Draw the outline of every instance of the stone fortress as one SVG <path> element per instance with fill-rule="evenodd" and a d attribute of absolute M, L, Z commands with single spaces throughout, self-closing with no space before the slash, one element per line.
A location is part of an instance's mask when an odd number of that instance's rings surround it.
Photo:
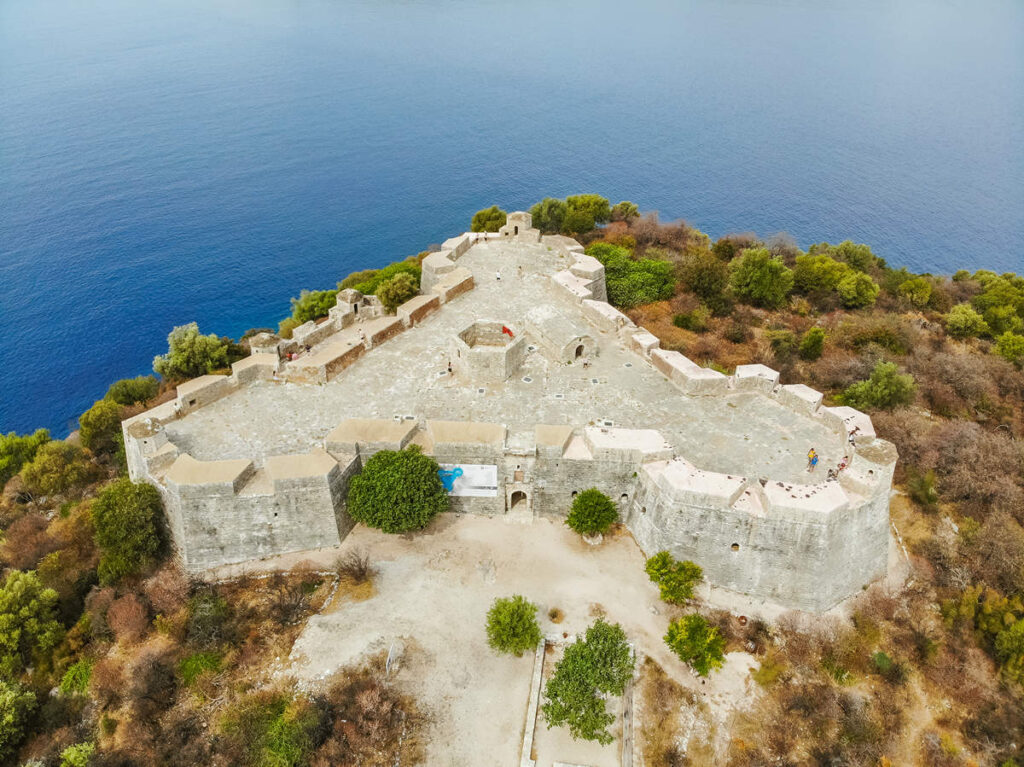
<path fill-rule="evenodd" d="M 710 585 L 812 612 L 827 610 L 886 572 L 889 538 L 889 496 L 897 451 L 876 436 L 868 416 L 847 407 L 823 407 L 821 394 L 805 386 L 780 384 L 778 373 L 762 365 L 741 365 L 730 377 L 660 347 L 657 339 L 607 303 L 603 266 L 570 237 L 539 235 L 527 213 L 513 213 L 497 234 L 462 234 L 422 260 L 421 293 L 388 315 L 376 298 L 345 289 L 325 320 L 300 326 L 289 341 L 265 333 L 251 339 L 252 355 L 232 366 L 232 375 L 206 375 L 178 386 L 175 399 L 123 422 L 130 477 L 151 483 L 161 491 L 178 554 L 189 571 L 340 544 L 354 524 L 344 509 L 348 481 L 374 452 L 416 444 L 441 464 L 451 489 L 452 511 L 528 521 L 537 515 L 564 518 L 577 491 L 596 486 L 619 503 L 621 517 L 647 556 L 664 549 L 700 564 Z M 816 473 L 808 474 L 806 454 L 813 446 L 822 458 Z M 849 466 L 833 480 L 825 472 L 845 458 Z"/>

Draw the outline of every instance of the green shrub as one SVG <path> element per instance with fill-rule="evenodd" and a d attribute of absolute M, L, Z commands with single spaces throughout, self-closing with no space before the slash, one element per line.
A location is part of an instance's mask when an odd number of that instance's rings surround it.
<path fill-rule="evenodd" d="M 348 512 L 355 520 L 388 533 L 398 533 L 422 529 L 437 515 L 448 510 L 450 501 L 440 477 L 438 464 L 434 459 L 423 454 L 417 445 L 400 451 L 381 450 L 367 460 L 361 473 L 350 481 L 348 493 Z"/>
<path fill-rule="evenodd" d="M 610 303 L 621 308 L 628 308 L 656 301 L 665 300 L 672 297 L 675 287 L 672 275 L 673 267 L 670 262 L 648 259 L 634 260 L 626 248 L 605 243 L 594 243 L 586 249 L 587 254 L 593 256 L 605 266 L 606 274 L 606 286 Z"/>
<path fill-rule="evenodd" d="M 27 734 L 29 720 L 36 707 L 36 698 L 34 694 L 12 679 L 0 678 L 0 760 L 4 760 L 14 754 L 15 750 Z"/>
<path fill-rule="evenodd" d="M 90 461 L 88 455 L 82 448 L 64 441 L 50 441 L 39 447 L 32 461 L 22 466 L 21 475 L 27 488 L 33 493 L 49 496 L 80 490 L 97 478 L 97 469 Z"/>
<path fill-rule="evenodd" d="M 591 488 L 578 493 L 573 501 L 566 523 L 572 530 L 582 535 L 605 534 L 618 519 L 618 511 L 613 501 L 606 495 L 596 488 Z"/>
<path fill-rule="evenodd" d="M 728 325 L 723 333 L 724 338 L 730 342 L 736 344 L 744 343 L 750 339 L 750 331 L 742 322 L 734 320 Z"/>
<path fill-rule="evenodd" d="M 850 273 L 850 268 L 847 264 L 837 261 L 826 253 L 801 255 L 796 257 L 793 272 L 795 289 L 806 294 L 823 293 L 832 292 L 837 288 L 839 281 Z"/>
<path fill-rule="evenodd" d="M 209 652 L 198 652 L 187 656 L 180 661 L 178 668 L 178 672 L 185 686 L 192 686 L 201 675 L 207 672 L 215 673 L 220 671 L 222 655 L 218 652 L 207 651 Z"/>
<path fill-rule="evenodd" d="M 991 307 L 985 310 L 983 318 L 991 335 L 995 337 L 1007 332 L 1020 333 L 1024 328 L 1024 321 L 1013 306 L 1001 305 Z"/>
<path fill-rule="evenodd" d="M 1018 367 L 1024 367 L 1024 336 L 1006 332 L 999 336 L 996 341 L 995 352 Z"/>
<path fill-rule="evenodd" d="M 86 693 L 92 676 L 93 663 L 91 659 L 83 657 L 70 666 L 62 677 L 59 687 L 62 694 L 66 696 L 77 695 L 82 695 Z"/>
<path fill-rule="evenodd" d="M 955 306 L 951 309 L 944 319 L 946 331 L 952 337 L 962 339 L 979 336 L 988 333 L 989 329 L 983 317 L 968 304 L 963 303 Z"/>
<path fill-rule="evenodd" d="M 544 688 L 542 709 L 548 727 L 568 726 L 572 737 L 578 739 L 593 740 L 606 745 L 612 742 L 613 738 L 606 728 L 616 720 L 607 712 L 602 694 L 621 696 L 633 672 L 635 662 L 624 632 L 618 624 L 609 624 L 599 618 L 586 632 L 584 637 L 569 645 Z"/>
<path fill-rule="evenodd" d="M 878 284 L 868 275 L 858 271 L 847 275 L 840 280 L 837 286 L 837 292 L 844 307 L 849 308 L 863 308 L 874 304 L 880 291 Z"/>
<path fill-rule="evenodd" d="M 389 313 L 394 313 L 397 307 L 409 300 L 418 294 L 418 286 L 411 274 L 402 271 L 391 278 L 380 283 L 375 293 Z"/>
<path fill-rule="evenodd" d="M 471 223 L 471 232 L 496 232 L 507 222 L 507 213 L 495 205 L 488 208 L 480 210 L 473 215 Z"/>
<path fill-rule="evenodd" d="M 923 308 L 928 305 L 930 299 L 932 294 L 932 284 L 924 277 L 916 276 L 900 284 L 898 291 L 899 295 L 907 299 L 914 307 Z"/>
<path fill-rule="evenodd" d="M 922 473 L 914 470 L 910 470 L 907 482 L 908 496 L 926 511 L 933 511 L 937 509 L 940 497 L 936 485 L 936 474 L 931 470 Z"/>
<path fill-rule="evenodd" d="M 204 375 L 228 365 L 228 346 L 223 340 L 212 334 L 203 336 L 199 332 L 198 325 L 194 322 L 183 326 L 176 326 L 168 336 L 168 353 L 154 358 L 153 366 L 156 373 L 169 380 L 180 380 Z"/>
<path fill-rule="evenodd" d="M 0 489 L 21 470 L 22 466 L 33 460 L 40 447 L 50 441 L 49 431 L 45 429 L 40 429 L 29 435 L 18 435 L 12 431 L 5 435 L 0 433 Z"/>
<path fill-rule="evenodd" d="M 419 285 L 421 277 L 421 269 L 417 257 L 413 256 L 402 261 L 394 262 L 379 270 L 374 270 L 372 276 L 351 286 L 364 295 L 374 295 L 381 284 L 392 279 L 402 273 L 408 274 L 412 277 L 414 284 Z"/>
<path fill-rule="evenodd" d="M 295 328 L 299 327 L 302 323 L 297 320 L 293 317 L 287 317 L 279 323 L 278 334 L 282 339 L 291 339 Z"/>
<path fill-rule="evenodd" d="M 848 345 L 859 350 L 871 345 L 875 345 L 896 354 L 901 355 L 909 354 L 911 347 L 911 341 L 905 329 L 891 316 L 879 318 L 858 318 L 857 322 L 844 323 L 842 331 Z"/>
<path fill-rule="evenodd" d="M 57 609 L 58 596 L 55 590 L 43 586 L 35 572 L 10 570 L 0 588 L 0 678 L 13 679 L 37 657 L 43 657 L 59 643 L 63 635 L 63 630 L 57 619 Z"/>
<path fill-rule="evenodd" d="M 664 638 L 667 645 L 679 658 L 688 664 L 701 676 L 708 676 L 712 670 L 720 668 L 723 664 L 726 640 L 718 634 L 717 628 L 713 627 L 700 615 L 690 614 L 671 622 Z"/>
<path fill-rule="evenodd" d="M 723 308 L 728 304 L 725 294 L 729 283 L 729 270 L 727 264 L 710 252 L 699 251 L 687 255 L 682 259 L 678 267 L 678 274 L 681 283 L 712 309 Z"/>
<path fill-rule="evenodd" d="M 781 258 L 772 256 L 768 248 L 749 248 L 730 264 L 730 285 L 734 295 L 741 300 L 754 305 L 772 309 L 781 307 L 785 302 L 793 286 L 794 279 L 792 271 L 785 266 Z"/>
<path fill-rule="evenodd" d="M 159 383 L 155 377 L 150 375 L 118 380 L 109 387 L 104 397 L 121 405 L 128 406 L 146 402 L 155 397 L 159 390 Z"/>
<path fill-rule="evenodd" d="M 545 234 L 561 233 L 567 209 L 567 205 L 563 200 L 547 197 L 530 208 L 533 226 Z"/>
<path fill-rule="evenodd" d="M 811 327 L 803 336 L 800 342 L 799 349 L 799 356 L 803 359 L 809 361 L 813 361 L 818 359 L 822 356 L 826 334 L 825 330 L 820 327 Z"/>
<path fill-rule="evenodd" d="M 690 312 L 680 313 L 673 316 L 673 324 L 677 327 L 695 332 L 702 333 L 708 329 L 711 313 L 705 306 L 700 306 Z"/>
<path fill-rule="evenodd" d="M 703 580 L 703 572 L 701 567 L 690 561 L 678 561 L 673 558 L 668 551 L 661 551 L 647 560 L 645 570 L 652 582 L 658 584 L 661 599 L 667 603 L 676 604 L 684 604 L 692 598 L 695 586 Z"/>
<path fill-rule="evenodd" d="M 592 194 L 584 194 L 566 197 L 566 212 L 563 221 L 563 231 L 568 234 L 583 234 L 592 230 L 598 224 L 607 223 L 611 217 L 611 209 L 609 201 L 600 195 Z"/>
<path fill-rule="evenodd" d="M 878 259 L 866 244 L 854 244 L 850 239 L 833 246 L 826 242 L 813 245 L 807 250 L 811 254 L 822 253 L 847 264 L 858 271 L 865 272 L 878 263 Z"/>
<path fill-rule="evenodd" d="M 158 490 L 146 483 L 135 483 L 127 478 L 122 478 L 103 489 L 92 506 L 92 517 L 97 545 L 101 552 L 98 571 L 101 582 L 107 584 L 114 583 L 127 576 L 143 572 L 155 563 L 163 545 L 161 532 L 162 504 Z"/>
<path fill-rule="evenodd" d="M 797 349 L 798 345 L 796 337 L 792 331 L 784 329 L 766 330 L 764 333 L 764 338 L 769 341 L 771 347 L 777 359 L 781 362 L 786 362 L 790 360 Z"/>
<path fill-rule="evenodd" d="M 328 289 L 316 291 L 302 290 L 299 297 L 291 299 L 292 317 L 299 326 L 308 321 L 315 320 L 328 316 L 330 309 L 335 306 L 338 289 Z"/>
<path fill-rule="evenodd" d="M 995 645 L 996 655 L 1002 665 L 1002 671 L 1008 678 L 1024 685 L 1024 618 L 1020 618 L 998 632 L 995 639 Z"/>
<path fill-rule="evenodd" d="M 121 430 L 121 423 L 123 412 L 122 406 L 109 399 L 103 399 L 97 401 L 79 417 L 79 433 L 83 445 L 95 453 L 101 453 L 110 452 L 117 449 L 122 437 Z"/>
<path fill-rule="evenodd" d="M 542 637 L 536 618 L 537 607 L 522 596 L 515 595 L 510 598 L 499 598 L 495 600 L 487 615 L 486 631 L 489 645 L 497 651 L 521 656 L 525 652 L 535 649 Z"/>
<path fill-rule="evenodd" d="M 622 221 L 627 222 L 639 217 L 639 209 L 637 205 L 629 201 L 621 201 L 611 208 L 610 217 L 611 221 Z"/>
<path fill-rule="evenodd" d="M 891 409 L 900 405 L 910 405 L 914 400 L 915 385 L 913 377 L 907 374 L 900 374 L 895 363 L 878 362 L 868 380 L 855 383 L 848 387 L 839 398 L 843 404 L 862 410 Z"/>
<path fill-rule="evenodd" d="M 61 758 L 60 767 L 88 767 L 91 763 L 96 749 L 94 744 L 90 742 L 86 742 L 70 746 L 64 749 L 61 753 Z"/>
<path fill-rule="evenodd" d="M 358 284 L 364 283 L 375 279 L 381 270 L 376 268 L 372 268 L 351 273 L 340 281 L 337 285 L 339 292 L 348 289 L 355 289 Z"/>
<path fill-rule="evenodd" d="M 751 674 L 752 679 L 759 685 L 766 688 L 774 684 L 782 675 L 786 669 L 785 664 L 773 655 L 770 654 L 762 659 L 757 670 Z"/>
<path fill-rule="evenodd" d="M 234 740 L 244 755 L 243 763 L 252 767 L 298 767 L 306 763 L 313 750 L 316 733 L 322 722 L 322 715 L 315 705 L 305 697 L 291 699 L 283 693 L 274 691 L 258 691 L 248 695 L 236 703 L 226 712 L 221 726 L 226 735 Z"/>

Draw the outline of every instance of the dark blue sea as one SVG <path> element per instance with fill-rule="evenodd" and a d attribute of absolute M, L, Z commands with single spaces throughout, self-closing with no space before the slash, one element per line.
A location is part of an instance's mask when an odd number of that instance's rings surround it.
<path fill-rule="evenodd" d="M 966 267 L 1024 270 L 1024 4 L 1019 0 L 558 0 L 0 0 L 0 431 L 49 427 L 61 436 L 114 379 L 147 372 L 172 326 L 196 319 L 204 331 L 237 336 L 250 327 L 276 324 L 301 288 L 329 287 L 348 272 L 410 255 L 465 229 L 474 210 L 494 203 L 516 210 L 547 196 L 592 191 L 690 222 L 715 237 L 734 231 L 790 232 L 800 244 L 849 238 L 868 243 L 892 264 L 938 273 Z"/>

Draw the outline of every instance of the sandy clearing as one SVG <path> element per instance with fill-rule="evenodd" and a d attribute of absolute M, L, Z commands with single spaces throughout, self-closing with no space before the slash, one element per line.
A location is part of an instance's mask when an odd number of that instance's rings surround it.
<path fill-rule="evenodd" d="M 366 550 L 375 569 L 373 597 L 362 601 L 339 603 L 334 612 L 313 617 L 295 644 L 286 672 L 311 685 L 336 670 L 394 645 L 405 652 L 394 679 L 417 698 L 429 717 L 427 765 L 518 765 L 533 661 L 532 653 L 519 658 L 495 655 L 487 646 L 484 631 L 485 615 L 495 597 L 521 593 L 538 605 L 542 630 L 551 637 L 582 632 L 599 613 L 622 625 L 639 653 L 651 655 L 667 672 L 706 701 L 714 718 L 722 724 L 753 692 L 747 669 L 757 663 L 746 654 L 730 654 L 725 669 L 704 683 L 668 651 L 662 640 L 670 615 L 643 570 L 644 556 L 628 533 L 611 536 L 598 546 L 589 546 L 563 525 L 540 518 L 527 525 L 480 517 L 445 515 L 420 535 L 390 536 L 358 526 L 331 556 L 354 549 Z M 542 718 L 537 727 L 538 756 L 562 742 L 572 743 L 566 733 L 547 733 Z M 564 620 L 556 626 L 546 616 L 553 606 L 565 612 Z M 545 758 L 569 761 L 564 754 L 545 754 Z M 607 762 L 603 752 L 595 764 Z"/>

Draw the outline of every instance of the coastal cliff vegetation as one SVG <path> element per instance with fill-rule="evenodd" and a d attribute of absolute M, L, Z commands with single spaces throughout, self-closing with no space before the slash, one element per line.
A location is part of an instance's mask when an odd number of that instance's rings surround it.
<path fill-rule="evenodd" d="M 690 603 L 691 615 L 673 622 L 668 641 L 673 651 L 703 674 L 717 674 L 723 653 L 741 650 L 756 658 L 754 704 L 730 724 L 727 753 L 706 757 L 673 722 L 685 700 L 667 680 L 658 686 L 659 737 L 644 746 L 647 765 L 916 765 L 1013 767 L 1024 762 L 1024 442 L 1024 277 L 981 270 L 934 276 L 891 266 L 863 243 L 817 243 L 804 251 L 785 235 L 732 234 L 715 240 L 682 222 L 664 223 L 627 201 L 614 205 L 595 194 L 545 199 L 531 209 L 536 227 L 577 237 L 605 266 L 609 299 L 671 348 L 722 372 L 757 361 L 824 392 L 832 404 L 846 403 L 869 412 L 879 433 L 900 452 L 892 511 L 898 552 L 909 574 L 900 586 L 874 585 L 849 605 L 846 616 L 810 617 L 791 612 L 772 622 L 747 620 L 690 599 L 700 571 L 682 573 L 669 597 Z M 190 581 L 174 563 L 157 493 L 126 478 L 119 420 L 173 397 L 173 385 L 189 377 L 224 370 L 247 353 L 247 342 L 201 334 L 195 323 L 174 329 L 152 375 L 119 381 L 80 418 L 80 431 L 63 441 L 46 432 L 0 435 L 0 765 L 364 765 L 417 763 L 416 702 L 380 682 L 376 667 L 342 670 L 315 696 L 273 676 L 274 659 L 286 656 L 305 619 L 325 604 L 335 584 L 349 578 L 350 563 L 331 573 L 305 568 L 263 579 L 245 576 L 211 584 Z M 418 283 L 421 255 L 347 277 L 335 289 L 301 293 L 280 331 L 326 316 L 337 291 L 352 287 L 392 303 Z M 473 231 L 496 231 L 506 214 L 496 207 L 474 216 Z M 665 569 L 693 563 L 663 563 L 649 571 L 665 589 Z M 526 650 L 538 638 L 527 630 L 511 649 Z M 564 705 L 567 696 L 549 688 L 545 706 Z"/>

